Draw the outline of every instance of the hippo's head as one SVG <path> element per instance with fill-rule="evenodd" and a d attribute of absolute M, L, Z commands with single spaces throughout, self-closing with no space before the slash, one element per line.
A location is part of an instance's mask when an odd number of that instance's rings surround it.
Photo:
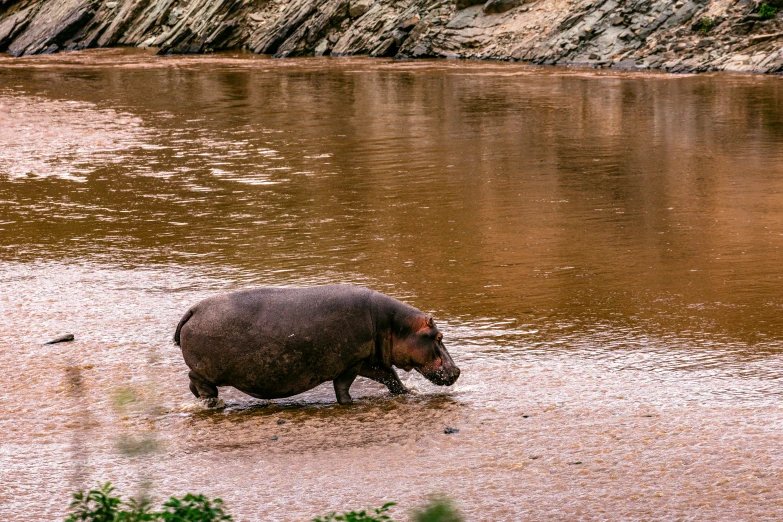
<path fill-rule="evenodd" d="M 414 319 L 400 336 L 395 336 L 394 343 L 394 364 L 406 371 L 414 369 L 434 384 L 446 386 L 452 385 L 458 378 L 461 373 L 442 342 L 442 335 L 438 330 L 431 317 L 421 316 Z"/>

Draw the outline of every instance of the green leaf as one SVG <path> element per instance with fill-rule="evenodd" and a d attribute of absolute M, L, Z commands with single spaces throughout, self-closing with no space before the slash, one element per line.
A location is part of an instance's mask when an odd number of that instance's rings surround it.
<path fill-rule="evenodd" d="M 114 522 L 118 521 L 119 507 L 121 504 L 121 498 L 111 495 L 114 490 L 109 481 L 97 489 L 91 490 L 85 495 L 82 490 L 74 494 L 74 500 L 69 507 L 69 515 L 65 522 Z"/>

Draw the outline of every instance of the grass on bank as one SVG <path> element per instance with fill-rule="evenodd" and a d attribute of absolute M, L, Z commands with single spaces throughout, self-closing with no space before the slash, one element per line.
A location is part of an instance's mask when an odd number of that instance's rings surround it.
<path fill-rule="evenodd" d="M 65 522 L 145 522 L 152 521 L 175 522 L 233 522 L 233 518 L 223 510 L 223 501 L 219 498 L 210 500 L 203 495 L 188 494 L 181 498 L 171 497 L 163 503 L 160 510 L 154 511 L 152 505 L 146 500 L 139 501 L 132 498 L 126 502 L 113 494 L 114 489 L 109 482 L 88 492 L 80 491 L 74 494 Z M 462 522 L 462 518 L 453 503 L 444 497 L 432 497 L 428 503 L 413 512 L 411 521 L 416 522 Z M 395 522 L 386 512 L 397 503 L 389 502 L 378 508 L 370 508 L 359 511 L 347 511 L 340 514 L 334 512 L 314 518 L 312 522 Z"/>

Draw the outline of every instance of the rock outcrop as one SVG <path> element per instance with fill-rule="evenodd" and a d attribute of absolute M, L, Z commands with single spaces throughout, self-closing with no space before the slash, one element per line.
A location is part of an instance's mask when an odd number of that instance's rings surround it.
<path fill-rule="evenodd" d="M 660 68 L 673 72 L 724 70 L 771 73 L 783 72 L 783 17 L 776 12 L 783 0 L 768 0 L 767 4 L 752 0 L 292 0 L 0 0 L 0 50 L 17 56 L 107 46 L 157 47 L 160 53 L 198 53 L 241 48 L 278 57 L 313 55 L 363 55 L 406 58 L 437 57 L 515 60 L 541 64 L 569 64 L 630 69 Z"/>

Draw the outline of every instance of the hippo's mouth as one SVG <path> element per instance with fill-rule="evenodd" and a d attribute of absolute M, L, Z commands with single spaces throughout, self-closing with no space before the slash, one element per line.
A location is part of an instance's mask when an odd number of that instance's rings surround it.
<path fill-rule="evenodd" d="M 423 369 L 415 369 L 420 373 L 428 380 L 434 384 L 441 386 L 449 386 L 455 383 L 459 377 L 460 371 L 458 368 L 454 367 L 452 371 L 441 369 L 434 371 L 427 372 Z"/>

